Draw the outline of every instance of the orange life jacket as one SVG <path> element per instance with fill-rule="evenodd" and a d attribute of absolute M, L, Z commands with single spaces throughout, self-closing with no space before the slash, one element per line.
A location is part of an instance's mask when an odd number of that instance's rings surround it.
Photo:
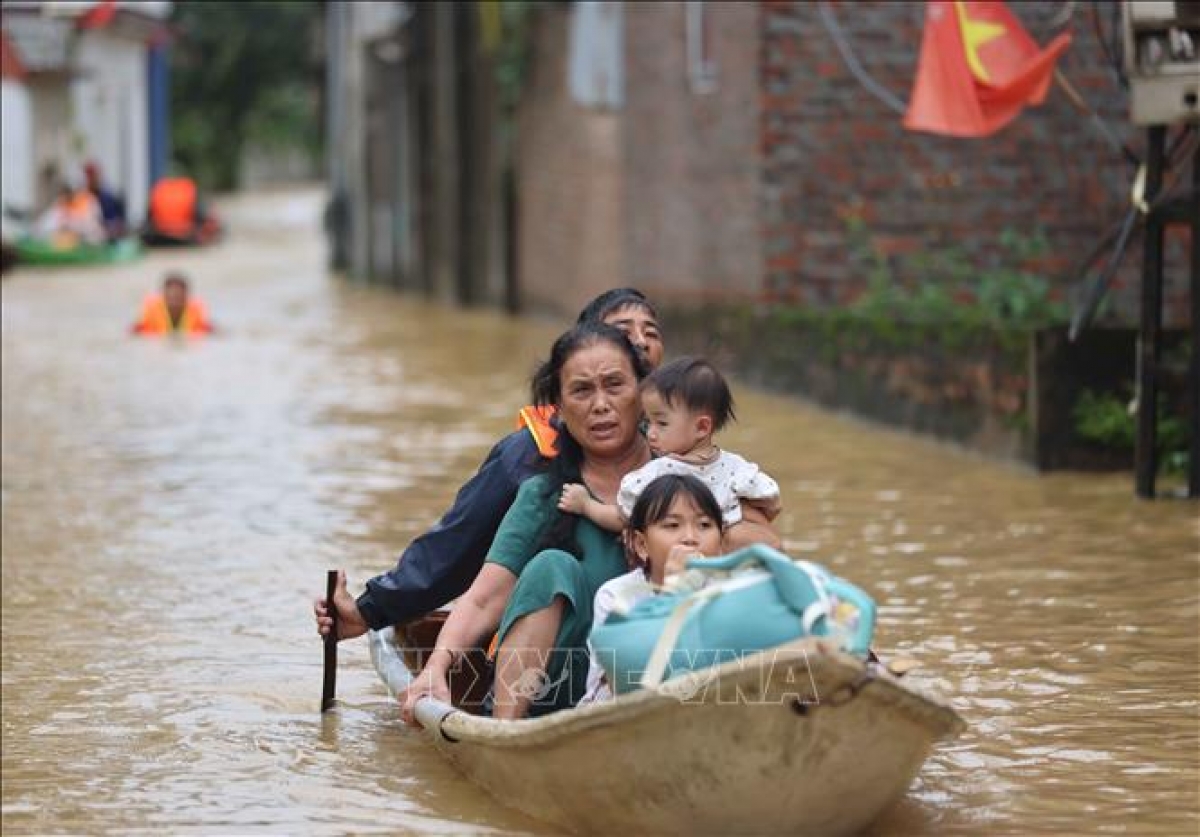
<path fill-rule="evenodd" d="M 64 216 L 71 222 L 80 221 L 85 223 L 101 217 L 101 213 L 99 203 L 91 193 L 85 190 L 79 190 L 70 196 L 63 205 Z"/>
<path fill-rule="evenodd" d="M 547 458 L 555 458 L 558 452 L 555 444 L 559 433 L 551 424 L 551 419 L 556 413 L 556 408 L 551 405 L 540 406 L 531 405 L 523 408 L 519 411 L 517 419 L 517 429 L 527 428 L 530 432 L 541 455 Z"/>
<path fill-rule="evenodd" d="M 134 327 L 134 333 L 160 335 L 175 332 L 186 334 L 205 334 L 213 330 L 207 316 L 206 307 L 202 301 L 194 297 L 189 299 L 177 328 L 173 328 L 170 316 L 163 298 L 161 294 L 153 294 L 146 297 L 143 303 L 141 319 Z"/>
<path fill-rule="evenodd" d="M 197 191 L 195 182 L 189 178 L 165 178 L 158 181 L 151 190 L 149 210 L 150 221 L 156 231 L 168 235 L 183 238 L 190 236 L 195 228 L 195 214 L 197 198 Z"/>

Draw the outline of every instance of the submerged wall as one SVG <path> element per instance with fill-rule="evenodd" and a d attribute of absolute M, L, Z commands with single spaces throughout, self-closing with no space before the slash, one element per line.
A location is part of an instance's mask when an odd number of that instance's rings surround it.
<path fill-rule="evenodd" d="M 776 306 L 707 305 L 665 307 L 663 318 L 673 354 L 703 354 L 746 383 L 954 443 L 996 458 L 1023 462 L 1043 470 L 1128 468 L 1132 463 L 1132 448 L 1086 439 L 1077 429 L 1076 409 L 1083 392 L 1129 400 L 1133 386 L 1136 332 L 1128 328 L 1087 331 L 1076 344 L 1068 342 L 1063 328 L 1002 332 L 956 329 L 945 324 L 904 324 L 876 320 L 849 312 L 816 313 Z M 1183 395 L 1186 341 L 1182 332 L 1174 332 L 1167 342 L 1168 364 L 1164 382 L 1167 413 L 1186 426 Z"/>

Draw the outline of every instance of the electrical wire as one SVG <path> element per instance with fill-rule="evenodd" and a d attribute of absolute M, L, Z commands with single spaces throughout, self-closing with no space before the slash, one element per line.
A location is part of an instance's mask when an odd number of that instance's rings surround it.
<path fill-rule="evenodd" d="M 1187 125 L 1174 139 L 1164 154 L 1164 179 L 1159 194 L 1149 203 L 1145 202 L 1136 183 L 1145 170 L 1140 168 L 1129 207 L 1124 218 L 1110 229 L 1081 264 L 1077 272 L 1080 281 L 1084 280 L 1088 271 L 1100 255 L 1111 245 L 1113 249 L 1107 264 L 1083 292 L 1083 303 L 1073 316 L 1069 331 L 1069 339 L 1072 343 L 1090 323 L 1113 277 L 1123 261 L 1128 244 L 1134 230 L 1145 218 L 1169 201 L 1182 197 L 1172 191 L 1183 170 L 1180 164 L 1200 148 L 1200 134 L 1193 125 Z M 1186 194 L 1195 194 L 1189 189 Z"/>
<path fill-rule="evenodd" d="M 1124 73 L 1122 62 L 1123 45 L 1118 45 L 1115 37 L 1110 45 L 1109 36 L 1105 33 L 1100 12 L 1101 0 L 1094 0 L 1091 4 L 1091 17 L 1092 25 L 1096 38 L 1103 53 L 1108 66 L 1119 86 L 1124 90 L 1128 90 L 1129 82 Z M 1119 36 L 1120 28 L 1118 19 L 1117 24 L 1114 28 L 1114 33 Z M 1110 2 L 1104 2 L 1105 7 L 1118 5 Z M 1120 10 L 1116 8 L 1118 15 Z"/>
<path fill-rule="evenodd" d="M 863 86 L 885 105 L 899 114 L 905 114 L 908 108 L 904 102 L 873 79 L 860 64 L 845 38 L 829 5 L 825 0 L 818 3 L 818 12 L 826 30 L 834 42 L 844 62 L 858 81 Z"/>

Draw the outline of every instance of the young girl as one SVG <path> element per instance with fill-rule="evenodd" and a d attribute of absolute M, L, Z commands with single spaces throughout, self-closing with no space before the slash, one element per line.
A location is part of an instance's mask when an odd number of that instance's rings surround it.
<path fill-rule="evenodd" d="M 594 600 L 592 629 L 602 624 L 617 605 L 626 609 L 661 588 L 669 577 L 683 570 L 686 560 L 692 556 L 711 557 L 719 554 L 723 527 L 722 511 L 712 493 L 702 481 L 690 474 L 666 474 L 652 481 L 642 491 L 632 509 L 625 535 L 627 559 L 633 568 L 630 572 L 612 579 L 599 588 Z M 591 659 L 583 703 L 607 700 L 613 696 L 604 678 L 604 671 L 588 641 Z"/>
<path fill-rule="evenodd" d="M 647 439 L 656 458 L 623 478 L 615 507 L 594 499 L 584 485 L 574 483 L 564 486 L 559 503 L 560 510 L 582 515 L 609 531 L 622 532 L 641 491 L 662 474 L 691 474 L 702 480 L 713 493 L 722 511 L 725 526 L 732 526 L 742 520 L 742 500 L 756 507 L 771 521 L 780 511 L 779 487 L 774 480 L 760 470 L 758 466 L 733 453 L 720 449 L 713 440 L 714 434 L 735 418 L 732 395 L 724 378 L 709 361 L 686 356 L 660 367 L 644 379 L 641 385 L 642 409 L 648 421 Z"/>

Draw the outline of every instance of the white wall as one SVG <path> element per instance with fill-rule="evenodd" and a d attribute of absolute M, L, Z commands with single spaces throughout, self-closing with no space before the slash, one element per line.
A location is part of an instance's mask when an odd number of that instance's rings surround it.
<path fill-rule="evenodd" d="M 0 84 L 0 208 L 9 207 L 33 212 L 36 208 L 32 146 L 33 118 L 30 97 L 23 84 L 4 79 Z M 16 234 L 17 227 L 6 218 L 0 224 L 4 231 L 2 236 L 6 239 Z"/>
<path fill-rule="evenodd" d="M 38 210 L 44 209 L 54 197 L 58 179 L 70 173 L 69 168 L 75 161 L 73 150 L 74 144 L 70 127 L 70 101 L 65 88 L 61 83 L 53 80 L 31 80 L 28 85 L 32 114 L 32 167 L 30 173 L 34 186 L 35 200 Z M 54 177 L 47 179 L 46 175 L 52 172 Z"/>
<path fill-rule="evenodd" d="M 100 166 L 105 184 L 125 197 L 129 221 L 135 225 L 144 219 L 149 188 L 149 154 L 146 47 L 139 41 L 116 38 L 103 31 L 88 33 L 80 39 L 77 61 L 80 73 L 70 88 L 77 145 L 75 158 L 78 164 L 93 158 Z"/>

